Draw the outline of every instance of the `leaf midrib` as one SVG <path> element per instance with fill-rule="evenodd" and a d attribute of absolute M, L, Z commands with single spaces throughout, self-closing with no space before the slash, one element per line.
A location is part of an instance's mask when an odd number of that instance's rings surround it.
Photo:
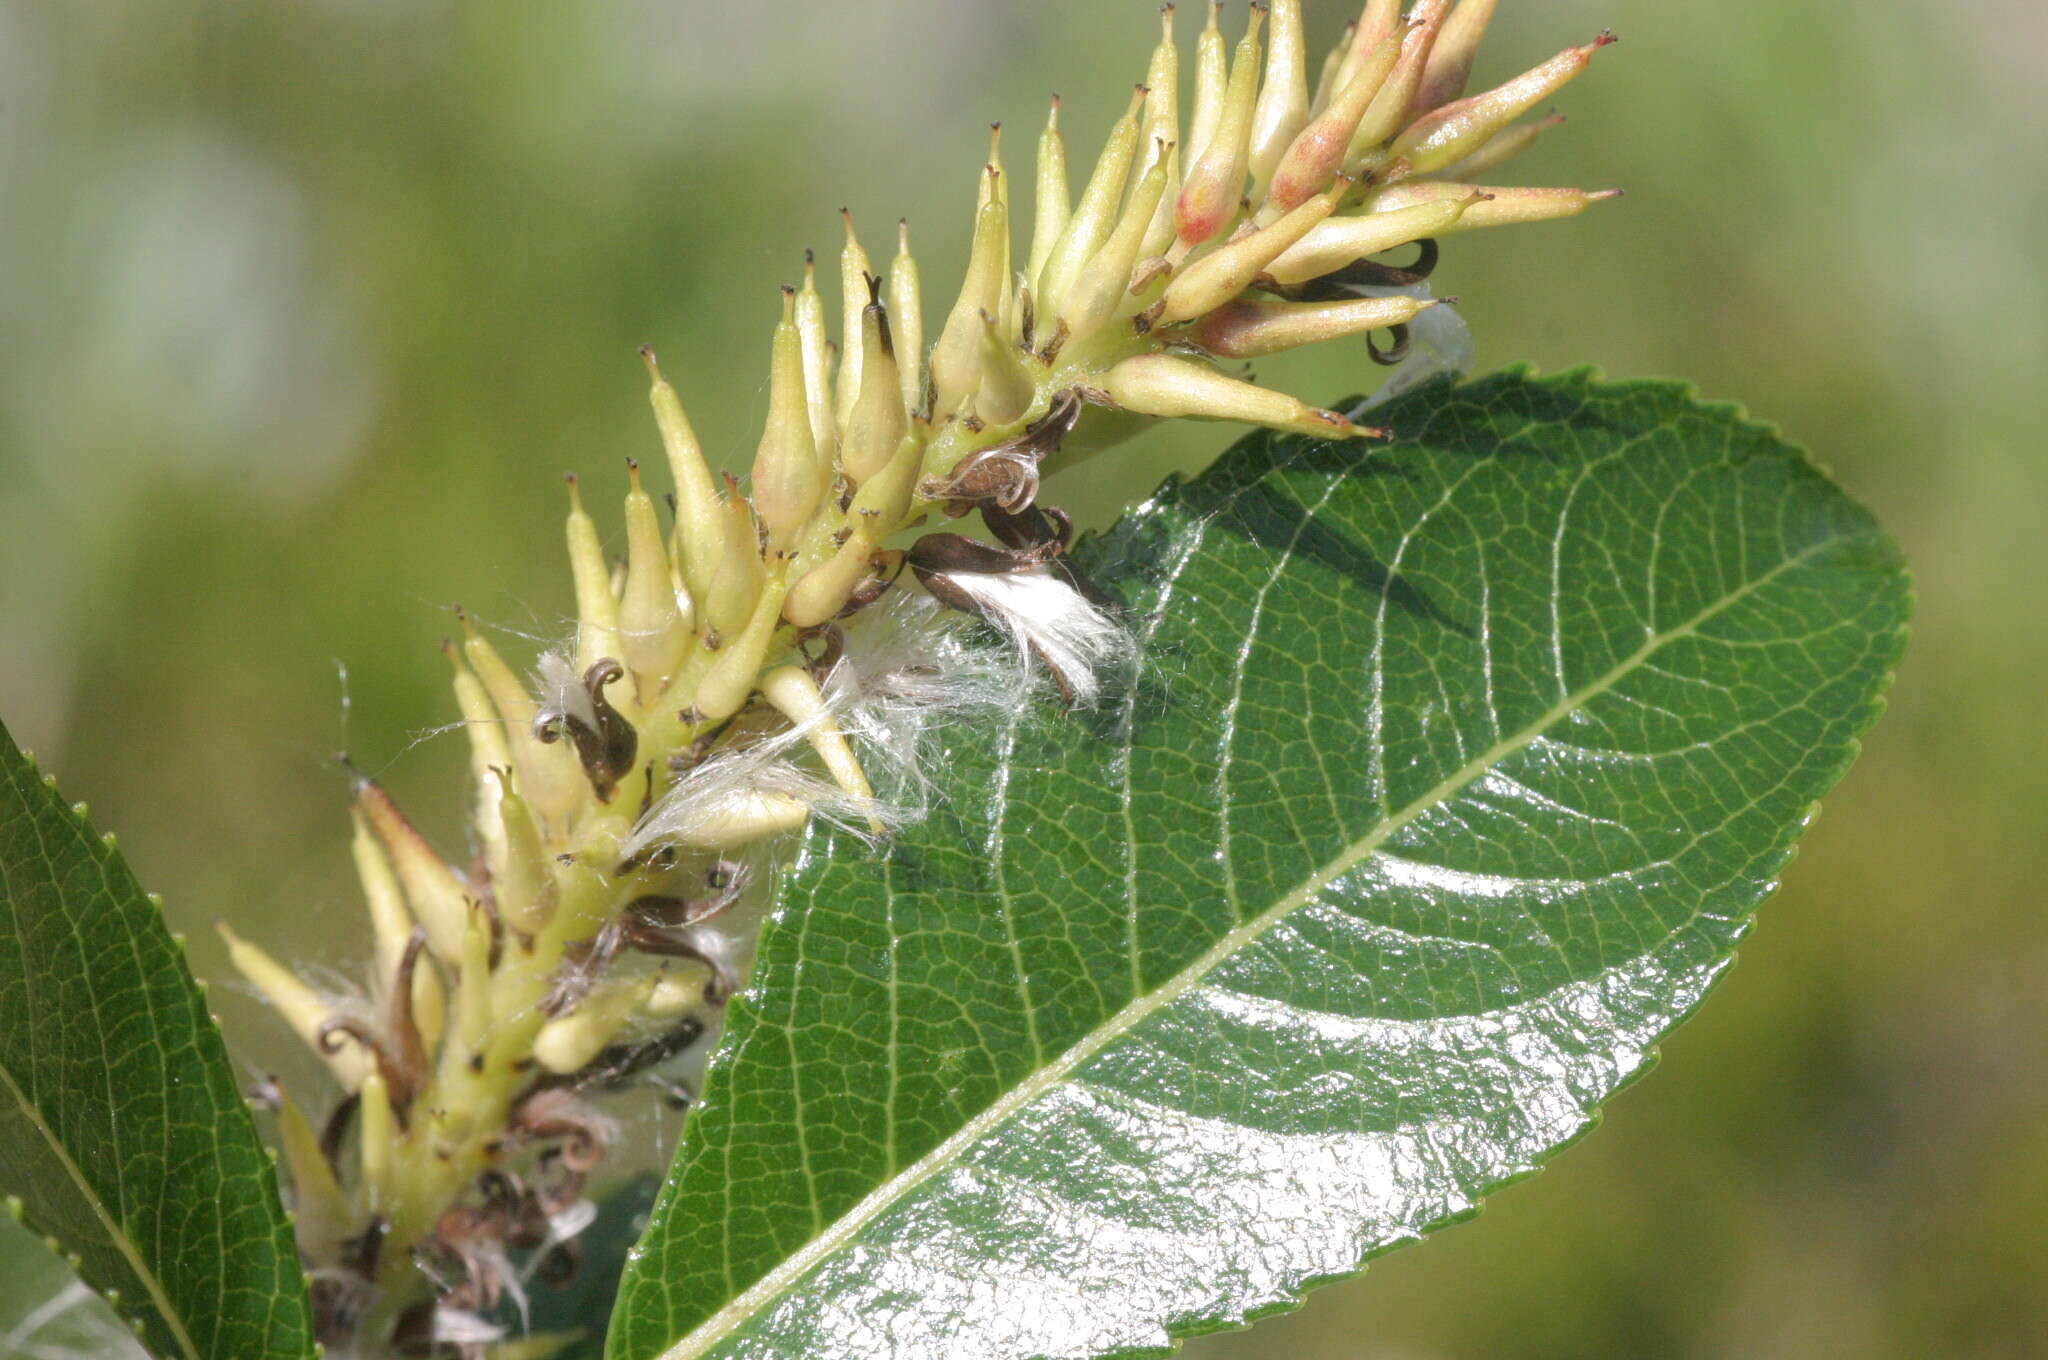
<path fill-rule="evenodd" d="M 1638 649 L 1581 689 L 1567 694 L 1530 724 L 1499 741 L 1345 847 L 1268 909 L 1232 928 L 1173 977 L 1118 1009 L 1053 1060 L 1001 1095 L 925 1155 L 891 1177 L 665 1351 L 659 1360 L 697 1360 L 910 1192 L 955 1161 L 968 1148 L 1062 1082 L 1101 1051 L 1194 988 L 1219 966 L 1298 910 L 1414 820 L 1444 804 L 1460 790 L 1529 745 L 1576 710 L 1614 687 L 1666 646 L 1696 634 L 1702 626 L 1780 576 L 1844 540 L 1831 536 L 1791 555 L 1751 581 L 1743 583 L 1674 628 L 1649 635 Z"/>
<path fill-rule="evenodd" d="M 109 1240 L 128 1263 L 136 1279 L 142 1284 L 155 1310 L 175 1338 L 184 1355 L 199 1360 L 201 1354 L 154 1273 L 143 1260 L 124 1226 L 108 1209 L 72 1157 L 4 1064 L 0 1064 L 0 1082 L 48 1147 L 104 1229 Z"/>

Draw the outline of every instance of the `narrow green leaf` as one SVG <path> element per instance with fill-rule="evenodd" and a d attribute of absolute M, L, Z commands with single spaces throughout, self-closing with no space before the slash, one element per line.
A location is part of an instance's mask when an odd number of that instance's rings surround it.
<path fill-rule="evenodd" d="M 312 1354 L 307 1293 L 271 1166 L 232 1075 L 222 1042 L 177 942 L 110 842 L 96 834 L 0 728 L 0 1192 L 19 1198 L 30 1222 L 73 1256 L 84 1280 L 112 1298 L 157 1355 L 178 1360 L 265 1360 Z"/>
<path fill-rule="evenodd" d="M 614 1357 L 1004 1357 L 1136 1354 L 1291 1305 L 1305 1288 L 1452 1221 L 1580 1135 L 1720 975 L 1818 799 L 1850 763 L 1901 647 L 1909 592 L 1898 554 L 1865 513 L 1770 432 L 1673 385 L 1507 374 L 1389 405 L 1398 438 L 1381 449 L 1255 435 L 1192 484 L 1172 486 L 1082 556 L 1141 621 L 1143 668 L 1121 708 L 1097 714 L 1018 713 L 1002 730 L 956 734 L 936 815 L 901 838 L 886 861 L 820 832 L 782 886 L 779 910 L 618 1304 Z"/>

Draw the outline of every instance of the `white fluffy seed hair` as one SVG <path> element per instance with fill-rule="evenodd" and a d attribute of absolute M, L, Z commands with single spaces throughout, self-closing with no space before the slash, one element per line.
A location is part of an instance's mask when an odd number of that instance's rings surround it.
<path fill-rule="evenodd" d="M 1036 660 L 1053 669 L 1066 683 L 1076 707 L 1093 707 L 1103 695 L 1103 673 L 1126 665 L 1135 651 L 1131 635 L 1119 620 L 1092 602 L 1052 568 L 1042 567 L 1028 571 L 998 574 L 959 573 L 948 577 L 949 582 L 969 596 L 982 609 L 984 617 L 1006 635 L 1020 665 L 1028 670 Z"/>
<path fill-rule="evenodd" d="M 555 714 L 575 719 L 588 730 L 596 731 L 599 725 L 594 704 L 579 678 L 569 657 L 560 651 L 549 651 L 542 654 L 536 662 L 537 687 L 543 698 L 541 714 Z"/>
<path fill-rule="evenodd" d="M 998 576 L 951 577 L 980 604 L 1005 645 L 992 645 L 973 621 L 920 592 L 900 591 L 862 614 L 846 629 L 844 651 L 821 687 L 824 705 L 819 717 L 741 749 L 719 752 L 681 777 L 644 816 L 625 847 L 629 856 L 663 844 L 704 844 L 708 830 L 776 795 L 805 804 L 812 814 L 859 836 L 896 828 L 922 818 L 931 795 L 928 762 L 941 731 L 991 713 L 1012 710 L 1040 680 L 1041 663 L 1058 669 L 1080 706 L 1095 703 L 1102 693 L 1102 672 L 1128 662 L 1134 644 L 1122 624 L 1048 569 Z M 807 752 L 813 723 L 830 719 L 854 743 L 877 795 L 866 799 L 846 793 L 817 771 Z M 566 663 L 557 659 L 556 674 L 567 674 Z"/>

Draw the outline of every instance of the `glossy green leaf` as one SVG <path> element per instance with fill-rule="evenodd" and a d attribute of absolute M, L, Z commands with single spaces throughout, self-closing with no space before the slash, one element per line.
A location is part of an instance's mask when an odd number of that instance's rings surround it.
<path fill-rule="evenodd" d="M 74 1258 L 82 1279 L 112 1298 L 156 1354 L 169 1360 L 280 1360 L 312 1354 L 307 1292 L 268 1156 L 237 1088 L 221 1038 L 175 939 L 108 839 L 99 837 L 0 728 L 0 1192 L 19 1201 L 28 1221 Z"/>
<path fill-rule="evenodd" d="M 1673 385 L 1507 375 L 1407 397 L 1378 413 L 1398 434 L 1384 447 L 1254 435 L 1193 484 L 1171 486 L 1082 556 L 1140 620 L 1142 669 L 1115 710 L 1062 717 L 1040 709 L 953 739 L 940 809 L 879 861 L 859 845 L 817 833 L 794 870 L 614 1316 L 614 1357 L 1024 1357 L 1143 1353 L 1295 1303 L 1303 1289 L 1454 1220 L 1579 1136 L 1719 976 L 1820 796 L 1849 765 L 1901 647 L 1909 594 L 1899 555 L 1866 514 L 1771 432 Z"/>

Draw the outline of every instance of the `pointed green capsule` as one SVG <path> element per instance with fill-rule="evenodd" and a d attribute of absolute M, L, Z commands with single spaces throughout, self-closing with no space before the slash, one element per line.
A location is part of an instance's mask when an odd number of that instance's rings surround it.
<path fill-rule="evenodd" d="M 624 509 L 628 548 L 626 576 L 619 607 L 619 631 L 624 663 L 634 672 L 642 700 L 650 698 L 679 665 L 690 641 L 691 621 L 681 610 L 655 504 L 642 485 L 637 464 L 629 464 L 630 487 Z"/>
<path fill-rule="evenodd" d="M 1228 377 L 1202 363 L 1165 354 L 1146 354 L 1124 360 L 1103 375 L 1102 390 L 1123 409 L 1150 416 L 1227 420 L 1331 438 L 1376 436 L 1385 432 L 1357 426 L 1338 413 L 1313 408 L 1288 395 Z"/>
<path fill-rule="evenodd" d="M 1259 36 L 1267 12 L 1264 3 L 1254 3 L 1246 33 L 1237 48 L 1217 121 L 1201 152 L 1188 171 L 1175 207 L 1176 251 L 1183 253 L 1212 239 L 1236 215 L 1248 168 L 1252 116 L 1257 91 L 1261 50 Z"/>
<path fill-rule="evenodd" d="M 453 687 L 470 751 L 470 770 L 473 791 L 472 824 L 487 864 L 495 868 L 503 848 L 503 831 L 498 808 L 498 782 L 489 773 L 494 769 L 508 768 L 513 763 L 503 724 L 485 689 L 452 641 L 443 641 L 442 650 L 451 667 Z"/>
<path fill-rule="evenodd" d="M 363 1079 L 358 1092 L 359 1152 L 362 1183 L 371 1206 L 381 1206 L 390 1196 L 397 1126 L 388 1085 L 379 1073 L 372 1071 Z"/>
<path fill-rule="evenodd" d="M 832 556 L 809 570 L 793 586 L 783 604 L 783 619 L 798 628 L 818 627 L 836 617 L 862 579 L 869 574 L 878 545 L 872 527 L 875 514 L 856 515 L 848 536 Z"/>
<path fill-rule="evenodd" d="M 1617 40 L 1611 32 L 1602 32 L 1593 42 L 1568 50 L 1492 90 L 1447 104 L 1424 116 L 1401 133 L 1390 148 L 1393 155 L 1406 160 L 1413 174 L 1429 174 L 1476 151 L 1534 105 L 1551 96 L 1586 68 L 1595 52 Z"/>
<path fill-rule="evenodd" d="M 1270 225 L 1251 232 L 1221 246 L 1196 260 L 1171 282 L 1163 294 L 1158 324 L 1166 325 L 1200 316 L 1239 296 L 1276 259 L 1331 215 L 1351 184 L 1343 180 L 1294 209 Z"/>
<path fill-rule="evenodd" d="M 1623 191 L 1615 189 L 1588 192 L 1572 188 L 1476 186 L 1438 180 L 1412 180 L 1393 185 L 1373 196 L 1370 217 L 1427 204 L 1463 199 L 1468 205 L 1460 215 L 1431 235 L 1494 226 L 1538 222 L 1574 216 L 1598 202 L 1620 197 Z"/>
<path fill-rule="evenodd" d="M 1305 126 L 1282 155 L 1259 215 L 1262 226 L 1324 190 L 1341 170 L 1350 145 L 1367 110 L 1385 82 L 1401 52 L 1405 29 L 1384 39 L 1360 65 L 1349 82 L 1337 93 L 1332 103 Z"/>
<path fill-rule="evenodd" d="M 1223 109 L 1228 69 L 1228 46 L 1220 28 L 1223 0 L 1212 0 L 1196 45 L 1195 76 L 1186 155 L 1190 163 L 1199 159 L 1212 139 Z"/>
<path fill-rule="evenodd" d="M 1438 300 L 1395 296 L 1379 298 L 1359 298 L 1317 303 L 1296 303 L 1239 299 L 1203 316 L 1186 331 L 1187 340 L 1214 357 L 1233 359 L 1248 359 L 1405 323 Z"/>
<path fill-rule="evenodd" d="M 1450 0 L 1417 0 L 1408 16 L 1408 26 L 1395 64 L 1362 119 L 1347 152 L 1347 164 L 1355 166 L 1368 161 L 1369 156 L 1403 127 L 1434 43 L 1449 10 Z"/>
<path fill-rule="evenodd" d="M 573 474 L 566 478 L 571 505 L 564 527 L 577 600 L 578 616 L 576 656 L 579 674 L 604 657 L 618 656 L 617 598 L 612 589 L 611 572 L 596 525 L 581 501 L 579 479 Z"/>
<path fill-rule="evenodd" d="M 930 358 L 931 382 L 938 398 L 931 417 L 936 421 L 951 415 L 979 387 L 980 314 L 1000 315 L 1003 295 L 1008 283 L 1003 274 L 1008 256 L 1008 224 L 1006 204 L 992 195 L 978 208 L 967 275 Z M 993 174 L 992 168 L 984 167 L 984 177 Z"/>
<path fill-rule="evenodd" d="M 999 204 L 1003 212 L 1004 229 L 999 244 L 999 257 L 995 272 L 1000 281 L 997 291 L 997 315 L 1007 326 L 1011 310 L 1013 289 L 1012 244 L 1009 227 L 1010 201 L 1008 176 L 1000 158 L 1002 123 L 991 124 L 989 153 L 985 165 L 985 173 L 979 184 L 976 208 L 977 220 L 983 208 L 992 203 Z"/>
<path fill-rule="evenodd" d="M 1467 181 L 1490 172 L 1522 153 L 1545 132 L 1563 123 L 1565 118 L 1563 114 L 1552 113 L 1531 122 L 1507 128 L 1491 137 L 1475 151 L 1444 169 L 1443 174 L 1447 177 Z"/>
<path fill-rule="evenodd" d="M 1338 74 L 1339 87 L 1354 77 L 1360 63 L 1400 27 L 1402 0 L 1365 0 L 1359 18 L 1352 26 L 1352 39 Z"/>
<path fill-rule="evenodd" d="M 1407 205 L 1379 211 L 1381 199 L 1376 199 L 1373 212 L 1355 216 L 1332 217 L 1319 224 L 1265 267 L 1262 281 L 1282 286 L 1297 285 L 1342 269 L 1370 255 L 1451 230 L 1465 213 L 1484 201 L 1485 193 L 1460 185 L 1461 194 L 1411 202 Z"/>
<path fill-rule="evenodd" d="M 395 975 L 415 924 L 387 855 L 359 808 L 350 808 L 352 826 L 351 855 L 364 895 L 371 921 L 375 976 L 381 980 Z"/>
<path fill-rule="evenodd" d="M 490 920 L 481 907 L 471 910 L 463 935 L 456 986 L 456 1033 L 466 1051 L 472 1054 L 482 1053 L 488 1044 L 493 1018 L 490 959 L 492 933 Z"/>
<path fill-rule="evenodd" d="M 758 532 L 752 508 L 740 493 L 736 482 L 729 477 L 722 515 L 724 522 L 722 555 L 700 617 L 707 646 L 720 644 L 743 629 L 751 617 L 765 578 Z"/>
<path fill-rule="evenodd" d="M 816 285 L 815 252 L 805 250 L 804 280 L 796 299 L 796 321 L 801 342 L 805 393 L 815 448 L 823 475 L 829 480 L 835 464 L 837 445 L 837 427 L 833 409 L 831 352 L 823 298 Z"/>
<path fill-rule="evenodd" d="M 751 486 L 753 507 L 767 533 L 770 550 L 787 548 L 806 525 L 826 492 L 805 400 L 801 346 L 795 319 L 795 289 L 784 287 L 782 317 L 775 329 L 771 346 L 769 412 L 753 466 Z"/>
<path fill-rule="evenodd" d="M 753 612 L 742 629 L 726 643 L 696 692 L 693 703 L 701 720 L 717 721 L 737 713 L 751 694 L 780 623 L 782 606 L 788 586 L 780 568 L 766 579 Z"/>
<path fill-rule="evenodd" d="M 539 933 L 553 913 L 557 889 L 551 865 L 530 808 L 516 792 L 506 789 L 501 803 L 506 830 L 507 851 L 505 868 L 493 885 L 497 907 L 508 928 L 530 937 Z"/>
<path fill-rule="evenodd" d="M 1069 329 L 1070 341 L 1077 341 L 1093 333 L 1111 319 L 1129 292 L 1135 266 L 1167 187 L 1169 147 L 1155 143 L 1151 164 L 1135 187 L 1114 232 L 1079 274 L 1059 315 Z"/>
<path fill-rule="evenodd" d="M 1017 420 L 1030 406 L 1036 394 L 1036 384 L 1023 355 L 1007 338 L 999 322 L 992 314 L 984 312 L 980 318 L 982 325 L 979 362 L 980 382 L 974 400 L 975 414 L 987 424 L 1001 426 Z"/>
<path fill-rule="evenodd" d="M 215 921 L 216 928 L 228 948 L 232 964 L 280 1015 L 307 1046 L 320 1055 L 341 1085 L 352 1092 L 360 1088 L 366 1075 L 374 1069 L 374 1060 L 366 1050 L 344 1036 L 332 1052 L 321 1043 L 321 1029 L 333 1014 L 333 1008 L 305 983 L 262 948 L 239 937 L 224 921 Z"/>
<path fill-rule="evenodd" d="M 316 1265 L 337 1265 L 342 1242 L 351 1228 L 348 1203 L 332 1167 L 320 1147 L 319 1140 L 303 1111 L 279 1088 L 276 1119 L 281 1149 L 291 1185 L 296 1239 L 300 1249 Z"/>
<path fill-rule="evenodd" d="M 1179 125 L 1179 55 L 1173 32 L 1175 5 L 1168 4 L 1161 6 L 1161 37 L 1148 65 L 1145 84 L 1149 91 L 1142 145 L 1149 147 L 1165 146 L 1165 185 L 1139 248 L 1140 258 L 1161 256 L 1171 244 L 1174 236 L 1173 206 L 1181 185 L 1182 167 Z"/>
<path fill-rule="evenodd" d="M 1497 0 L 1458 0 L 1457 7 L 1446 20 L 1428 59 L 1410 111 L 1410 117 L 1424 115 L 1459 97 L 1466 87 L 1475 58 L 1494 15 Z"/>
<path fill-rule="evenodd" d="M 843 452 L 844 469 L 849 480 L 855 487 L 880 471 L 893 455 L 909 426 L 887 311 L 880 302 L 880 279 L 869 279 L 871 300 L 862 312 L 862 347 L 865 358 L 861 392 L 850 415 Z"/>
<path fill-rule="evenodd" d="M 520 680 L 465 613 L 459 617 L 464 631 L 463 652 L 504 721 L 506 737 L 521 790 L 546 822 L 550 835 L 564 836 L 589 795 L 589 785 L 567 743 L 541 743 L 532 730 L 538 707 Z"/>
<path fill-rule="evenodd" d="M 1300 0 L 1272 0 L 1266 70 L 1253 112 L 1249 148 L 1249 165 L 1256 199 L 1271 180 L 1282 156 L 1309 120 L 1309 98 L 1306 44 Z"/>
<path fill-rule="evenodd" d="M 384 846 L 416 922 L 425 928 L 436 956 L 452 963 L 459 958 L 462 932 L 470 910 L 470 895 L 467 885 L 405 817 L 383 788 L 371 779 L 358 778 L 355 789 L 355 807 L 374 830 Z"/>
<path fill-rule="evenodd" d="M 1041 288 L 1044 269 L 1071 216 L 1071 204 L 1067 178 L 1065 148 L 1059 125 L 1061 98 L 1056 94 L 1052 96 L 1046 126 L 1040 137 L 1037 150 L 1032 244 L 1026 268 L 1026 279 L 1035 293 Z"/>
<path fill-rule="evenodd" d="M 682 578 L 691 592 L 702 592 L 708 585 L 720 553 L 718 498 L 707 461 L 674 388 L 662 376 L 653 349 L 644 347 L 640 351 L 652 380 L 650 396 L 677 495 L 676 533 Z"/>
<path fill-rule="evenodd" d="M 840 346 L 834 408 L 836 422 L 843 429 L 859 391 L 862 357 L 859 338 L 860 313 L 867 300 L 866 277 L 872 272 L 869 259 L 858 239 L 850 210 L 841 208 L 845 237 L 840 263 L 841 315 Z"/>
<path fill-rule="evenodd" d="M 1144 86 L 1137 86 L 1125 114 L 1114 124 L 1078 204 L 1046 264 L 1036 296 L 1042 315 L 1057 316 L 1076 277 L 1113 230 L 1138 144 L 1141 114 L 1150 92 Z"/>
<path fill-rule="evenodd" d="M 906 412 L 914 413 L 921 409 L 925 395 L 923 320 L 919 270 L 910 248 L 907 219 L 901 219 L 899 225 L 897 253 L 891 265 L 887 290 L 887 304 L 891 315 L 894 335 L 899 347 L 896 356 L 902 401 Z"/>
<path fill-rule="evenodd" d="M 544 1069 L 560 1076 L 575 1072 L 590 1063 L 644 1004 L 652 991 L 656 976 L 650 974 L 638 979 L 609 981 L 598 984 L 575 1010 L 544 1023 L 534 1042 L 534 1055 Z"/>
<path fill-rule="evenodd" d="M 763 676 L 760 686 L 763 697 L 795 726 L 804 730 L 807 740 L 841 791 L 860 799 L 873 799 L 873 790 L 845 734 L 828 709 L 814 679 L 801 667 L 779 667 Z M 870 818 L 870 827 L 878 836 L 886 829 L 878 822 Z"/>

